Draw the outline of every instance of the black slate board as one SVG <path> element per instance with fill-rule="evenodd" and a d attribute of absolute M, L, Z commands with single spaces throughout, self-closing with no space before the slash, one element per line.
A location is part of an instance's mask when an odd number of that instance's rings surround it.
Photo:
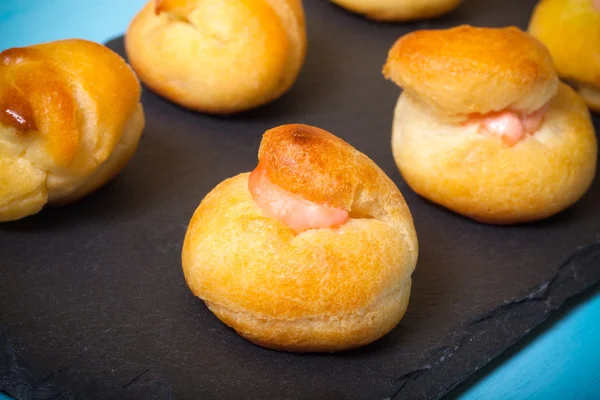
<path fill-rule="evenodd" d="M 440 398 L 548 317 L 569 298 L 592 287 L 600 278 L 600 207 L 600 184 L 597 179 L 589 193 L 573 208 L 544 222 L 512 227 L 491 227 L 471 222 L 420 199 L 406 187 L 394 165 L 389 146 L 392 114 L 399 90 L 379 74 L 390 45 L 401 35 L 413 29 L 452 26 L 465 23 L 481 26 L 517 25 L 525 29 L 534 1 L 513 0 L 469 1 L 444 19 L 416 24 L 377 24 L 349 14 L 323 0 L 305 0 L 309 35 L 309 54 L 301 77 L 290 93 L 269 106 L 230 118 L 207 117 L 180 109 L 146 90 L 143 98 L 148 124 L 136 156 L 117 180 L 74 206 L 48 210 L 25 220 L 0 226 L 0 324 L 7 328 L 0 332 L 0 390 L 18 398 L 265 399 L 329 399 Z M 420 253 L 409 310 L 397 329 L 381 340 L 360 350 L 332 355 L 297 355 L 270 351 L 251 345 L 219 322 L 185 286 L 180 265 L 180 251 L 188 220 L 204 195 L 223 179 L 254 168 L 261 135 L 266 129 L 285 123 L 310 123 L 337 134 L 375 160 L 401 188 L 412 211 L 420 241 Z M 123 55 L 122 37 L 108 45 Z"/>

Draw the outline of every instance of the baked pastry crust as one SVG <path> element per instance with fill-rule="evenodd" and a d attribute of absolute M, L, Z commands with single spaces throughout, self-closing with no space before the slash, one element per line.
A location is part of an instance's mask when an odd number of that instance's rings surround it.
<path fill-rule="evenodd" d="M 569 207 L 581 198 L 591 185 L 595 175 L 597 159 L 597 142 L 589 112 L 583 99 L 570 87 L 561 83 L 557 94 L 551 101 L 543 123 L 538 131 L 521 139 L 515 146 L 508 146 L 499 138 L 479 133 L 476 126 L 468 126 L 440 121 L 430 114 L 408 94 L 402 94 L 396 107 L 393 127 L 392 144 L 394 159 L 406 182 L 416 193 L 447 208 L 477 221 L 496 224 L 508 224 L 538 220 L 551 216 Z"/>
<path fill-rule="evenodd" d="M 417 262 L 418 244 L 410 211 L 396 186 L 369 158 L 338 138 L 320 129 L 303 125 L 287 125 L 265 132 L 259 154 L 260 161 L 264 162 L 270 179 L 294 193 L 347 208 L 351 217 L 347 223 L 335 229 L 312 229 L 296 232 L 279 220 L 268 216 L 254 200 L 248 186 L 249 173 L 240 174 L 221 183 L 204 198 L 195 212 L 187 230 L 182 253 L 182 263 L 186 282 L 193 293 L 202 299 L 216 316 L 250 341 L 268 348 L 298 352 L 330 352 L 358 347 L 376 340 L 394 328 L 405 313 L 409 299 L 412 273 Z"/>
<path fill-rule="evenodd" d="M 260 106 L 277 99 L 291 88 L 300 72 L 304 62 L 307 47 L 304 11 L 300 0 L 223 0 L 215 3 L 197 0 L 151 0 L 132 21 L 125 36 L 125 48 L 131 64 L 144 83 L 155 92 L 175 103 L 190 109 L 215 114 L 232 114 Z"/>
<path fill-rule="evenodd" d="M 529 26 L 528 31 L 540 40 L 548 47 L 560 76 L 574 84 L 587 102 L 589 107 L 600 113 L 600 6 L 594 6 L 594 0 L 541 0 L 534 10 Z"/>
<path fill-rule="evenodd" d="M 556 93 L 558 78 L 549 52 L 539 41 L 517 28 L 481 28 L 464 25 L 450 29 L 414 31 L 400 38 L 391 49 L 383 69 L 384 76 L 393 81 L 416 100 L 421 102 L 439 116 L 452 116 L 476 113 L 482 114 L 509 109 L 530 113 L 540 108 Z"/>
<path fill-rule="evenodd" d="M 135 151 L 144 125 L 144 115 L 140 100 L 140 85 L 134 73 L 120 56 L 100 44 L 78 39 L 71 39 L 6 50 L 0 53 L 0 123 L 0 222 L 14 220 L 37 213 L 47 204 L 55 205 L 73 202 L 102 186 L 120 172 Z"/>
<path fill-rule="evenodd" d="M 462 0 L 330 0 L 334 3 L 350 11 L 364 15 L 369 19 L 383 21 L 395 21 L 399 22 L 406 21 L 411 21 L 436 17 L 446 14 L 458 6 Z"/>
<path fill-rule="evenodd" d="M 463 26 L 446 30 L 413 32 L 398 40 L 391 50 L 383 73 L 404 89 L 395 108 L 392 138 L 392 148 L 395 161 L 405 181 L 416 193 L 429 200 L 477 221 L 496 224 L 508 224 L 538 220 L 556 214 L 578 201 L 589 188 L 595 176 L 597 159 L 597 142 L 590 114 L 583 99 L 570 87 L 558 81 L 549 53 L 538 40 L 516 28 L 478 28 Z M 517 125 L 514 129 L 508 126 L 513 120 Z"/>

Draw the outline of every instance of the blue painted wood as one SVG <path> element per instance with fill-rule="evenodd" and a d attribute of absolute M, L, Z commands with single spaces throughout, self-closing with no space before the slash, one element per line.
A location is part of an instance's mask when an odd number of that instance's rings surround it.
<path fill-rule="evenodd" d="M 0 0 L 0 50 L 11 47 L 24 46 L 47 41 L 77 37 L 104 43 L 109 39 L 122 34 L 131 20 L 146 2 L 146 0 L 96 0 L 92 1 L 68 0 Z"/>
<path fill-rule="evenodd" d="M 535 338 L 524 348 L 504 361 L 476 383 L 459 394 L 459 400 L 505 400 L 518 399 L 537 400 L 558 399 L 585 400 L 600 399 L 600 292 L 596 294 Z M 142 7 L 146 0 L 101 0 L 91 1 L 69 0 L 14 0 L 0 2 L 0 50 L 11 47 L 28 45 L 53 40 L 75 37 L 102 42 L 122 34 L 137 11 Z M 0 394 L 0 400 L 9 400 L 6 396 Z"/>
<path fill-rule="evenodd" d="M 596 293 L 585 301 L 575 307 L 550 326 L 544 326 L 543 332 L 535 335 L 527 345 L 514 354 L 505 359 L 490 372 L 469 387 L 457 397 L 461 400 L 545 400 L 554 399 L 587 400 L 600 399 L 600 293 Z"/>

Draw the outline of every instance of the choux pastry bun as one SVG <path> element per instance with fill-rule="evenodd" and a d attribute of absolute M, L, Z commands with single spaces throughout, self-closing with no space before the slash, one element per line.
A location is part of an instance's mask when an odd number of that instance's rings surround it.
<path fill-rule="evenodd" d="M 506 224 L 538 220 L 560 212 L 579 200 L 590 186 L 595 175 L 597 154 L 597 143 L 589 112 L 582 98 L 568 86 L 559 82 L 549 52 L 539 41 L 515 27 L 501 28 L 480 28 L 461 26 L 452 29 L 415 31 L 400 38 L 390 50 L 383 74 L 404 89 L 395 108 L 392 141 L 393 154 L 398 167 L 408 185 L 419 195 L 458 213 L 480 222 Z"/>
<path fill-rule="evenodd" d="M 0 222 L 20 219 L 38 212 L 47 204 L 56 205 L 73 202 L 100 187 L 117 175 L 135 152 L 145 122 L 140 97 L 140 85 L 134 73 L 121 57 L 105 46 L 84 40 L 72 39 L 4 50 L 0 55 Z"/>
<path fill-rule="evenodd" d="M 266 131 L 259 149 L 258 165 L 252 173 L 242 173 L 219 184 L 203 200 L 195 212 L 186 233 L 182 254 L 183 273 L 189 287 L 218 318 L 251 342 L 268 348 L 296 352 L 332 352 L 358 347 L 377 340 L 395 327 L 404 315 L 409 299 L 412 273 L 417 262 L 418 244 L 411 214 L 398 188 L 374 162 L 342 140 L 323 130 L 305 125 L 285 125 Z"/>
<path fill-rule="evenodd" d="M 560 76 L 571 83 L 585 99 L 589 107 L 596 112 L 600 112 L 600 0 L 541 0 L 535 9 L 528 30 L 534 36 L 543 42 L 548 48 L 554 60 L 555 65 Z"/>
<path fill-rule="evenodd" d="M 438 17 L 449 12 L 458 6 L 462 0 L 330 0 L 334 3 L 352 12 L 364 15 L 368 19 L 393 22 L 403 22 Z"/>
<path fill-rule="evenodd" d="M 132 21 L 125 36 L 125 48 L 131 64 L 142 81 L 155 92 L 171 101 L 189 109 L 212 114 L 231 114 L 248 110 L 275 100 L 289 90 L 299 75 L 305 59 L 307 44 L 303 7 L 301 0 L 227 0 L 213 1 L 191 0 L 151 0 Z"/>

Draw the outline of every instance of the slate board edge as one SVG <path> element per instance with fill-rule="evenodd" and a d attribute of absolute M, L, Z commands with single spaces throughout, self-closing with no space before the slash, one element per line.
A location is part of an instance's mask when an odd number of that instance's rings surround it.
<path fill-rule="evenodd" d="M 514 345 L 549 318 L 571 298 L 582 295 L 600 282 L 600 241 L 592 244 L 580 247 L 560 266 L 552 278 L 535 286 L 526 294 L 479 316 L 463 325 L 453 336 L 448 344 L 435 349 L 422 367 L 404 374 L 396 379 L 397 391 L 384 399 L 429 399 L 436 398 L 433 393 L 439 393 L 439 398 L 443 397 L 469 378 L 480 369 Z M 489 332 L 488 327 L 501 323 L 508 325 L 518 323 L 520 317 L 533 314 L 533 318 L 527 323 L 527 328 L 519 334 L 511 334 L 519 330 L 508 328 L 505 332 L 509 332 L 497 341 L 499 345 L 495 347 L 484 347 L 480 349 L 484 362 L 469 366 L 461 356 L 469 347 L 477 346 L 479 338 Z M 439 369 L 461 370 L 465 373 L 453 377 L 447 381 L 431 385 L 428 393 L 410 390 L 418 379 L 428 379 L 428 372 Z M 560 294 L 559 288 L 568 285 L 572 286 Z"/>
<path fill-rule="evenodd" d="M 542 323 L 571 298 L 584 293 L 600 281 L 600 242 L 578 248 L 560 267 L 552 278 L 534 287 L 525 295 L 506 303 L 467 322 L 456 332 L 450 335 L 449 344 L 435 349 L 422 367 L 404 374 L 393 381 L 397 390 L 383 399 L 427 399 L 436 398 L 436 393 L 442 396 L 447 394 Z M 78 398 L 74 393 L 94 395 L 86 390 L 92 387 L 103 388 L 102 393 L 106 394 L 106 389 L 110 387 L 114 398 L 136 398 L 141 394 L 144 398 L 165 399 L 174 399 L 169 387 L 152 368 L 143 371 L 122 388 L 109 380 L 99 379 L 91 383 L 83 370 L 79 371 L 75 368 L 64 368 L 45 376 L 23 358 L 11 345 L 6 329 L 0 329 L 0 393 L 4 393 L 19 400 L 32 398 L 41 399 L 73 399 Z M 537 316 L 527 322 L 527 329 L 521 330 L 522 334 L 507 334 L 497 340 L 498 345 L 494 347 L 485 346 L 480 350 L 485 356 L 481 358 L 486 361 L 473 365 L 462 365 L 469 360 L 461 358 L 461 354 L 469 348 L 480 344 L 478 339 L 490 331 L 486 328 L 499 323 L 509 325 L 519 322 L 519 317 L 532 315 Z M 452 370 L 456 368 L 465 372 L 431 385 L 428 393 L 412 390 L 414 383 L 418 380 L 428 379 L 430 372 L 440 369 Z M 72 383 L 60 384 L 61 380 Z M 563 287 L 571 285 L 566 291 Z"/>

